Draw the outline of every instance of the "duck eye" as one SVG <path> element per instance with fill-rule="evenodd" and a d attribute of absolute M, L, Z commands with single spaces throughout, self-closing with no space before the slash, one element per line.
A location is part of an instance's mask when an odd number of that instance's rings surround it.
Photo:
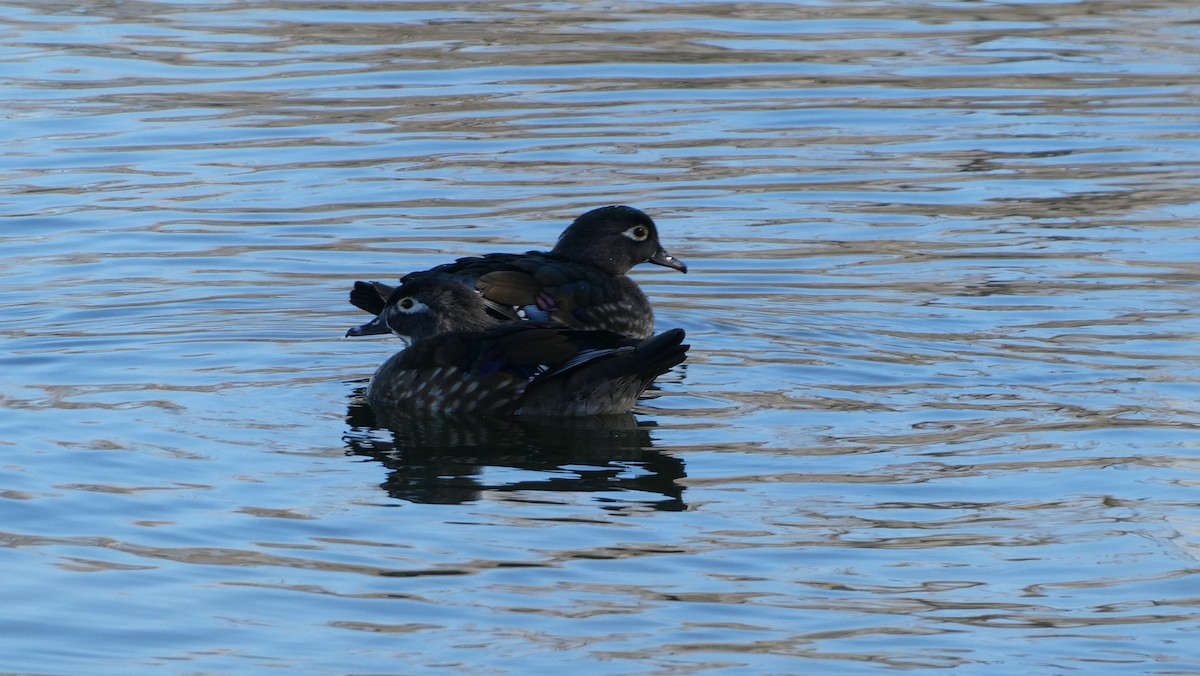
<path fill-rule="evenodd" d="M 635 226 L 625 231 L 624 235 L 635 241 L 645 241 L 650 233 L 645 226 Z"/>
<path fill-rule="evenodd" d="M 415 301 L 411 298 L 406 297 L 399 302 L 398 305 L 401 310 L 410 311 L 415 307 Z"/>

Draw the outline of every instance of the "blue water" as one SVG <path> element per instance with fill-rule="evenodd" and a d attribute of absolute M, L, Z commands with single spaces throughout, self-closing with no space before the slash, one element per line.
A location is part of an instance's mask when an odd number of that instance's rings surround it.
<path fill-rule="evenodd" d="M 1180 2 L 573 3 L 26 3 L 0 6 L 0 334 L 0 672 L 29 674 L 464 673 L 725 673 L 1200 674 L 1200 387 L 1199 10 Z M 360 398 L 365 379 L 399 344 L 341 337 L 365 318 L 344 300 L 353 279 L 389 279 L 463 255 L 547 247 L 576 214 L 613 202 L 644 208 L 690 272 L 637 268 L 661 327 L 684 327 L 693 350 L 627 418 L 542 424 L 507 420 L 380 427 Z"/>

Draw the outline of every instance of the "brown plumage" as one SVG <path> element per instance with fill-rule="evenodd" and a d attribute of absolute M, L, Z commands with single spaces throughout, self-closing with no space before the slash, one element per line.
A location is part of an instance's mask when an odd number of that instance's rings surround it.
<path fill-rule="evenodd" d="M 492 254 L 465 258 L 404 277 L 403 284 L 426 274 L 447 277 L 474 287 L 484 299 L 488 311 L 497 319 L 546 321 L 574 328 L 607 330 L 641 339 L 654 334 L 653 310 L 641 289 L 626 275 L 632 267 L 646 261 L 686 272 L 687 266 L 662 249 L 653 220 L 642 211 L 622 205 L 597 208 L 578 217 L 563 233 L 552 251 L 517 254 Z M 382 312 L 393 287 L 379 282 L 356 282 L 349 299 L 354 306 L 376 315 Z M 349 331 L 347 335 L 367 335 L 378 330 L 369 323 Z"/>

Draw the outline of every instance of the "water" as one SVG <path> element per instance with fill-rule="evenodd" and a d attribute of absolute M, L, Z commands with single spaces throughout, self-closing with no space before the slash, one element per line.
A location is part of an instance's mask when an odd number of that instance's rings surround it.
<path fill-rule="evenodd" d="M 2 11 L 0 242 L 0 453 L 0 671 L 20 673 L 524 673 L 565 667 L 585 673 L 1199 673 L 1200 443 L 1197 186 L 1200 11 L 1183 2 L 880 2 L 844 3 L 101 3 L 6 2 Z M 635 275 L 655 303 L 659 324 L 688 330 L 691 354 L 629 417 L 548 425 L 500 420 L 465 426 L 428 421 L 382 430 L 359 398 L 366 377 L 397 345 L 340 338 L 365 317 L 344 302 L 350 281 L 391 278 L 462 255 L 547 247 L 575 214 L 611 202 L 647 209 L 690 274 L 640 267 Z"/>

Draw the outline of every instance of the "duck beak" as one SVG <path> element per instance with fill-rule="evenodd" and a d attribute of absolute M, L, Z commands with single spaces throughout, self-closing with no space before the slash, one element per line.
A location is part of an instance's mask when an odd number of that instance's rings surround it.
<path fill-rule="evenodd" d="M 649 262 L 674 269 L 684 273 L 687 273 L 687 265 L 660 248 L 657 252 L 648 259 Z"/>
<path fill-rule="evenodd" d="M 381 313 L 371 321 L 356 327 L 349 329 L 345 335 L 348 337 L 354 337 L 387 334 L 391 333 L 383 314 Z"/>

